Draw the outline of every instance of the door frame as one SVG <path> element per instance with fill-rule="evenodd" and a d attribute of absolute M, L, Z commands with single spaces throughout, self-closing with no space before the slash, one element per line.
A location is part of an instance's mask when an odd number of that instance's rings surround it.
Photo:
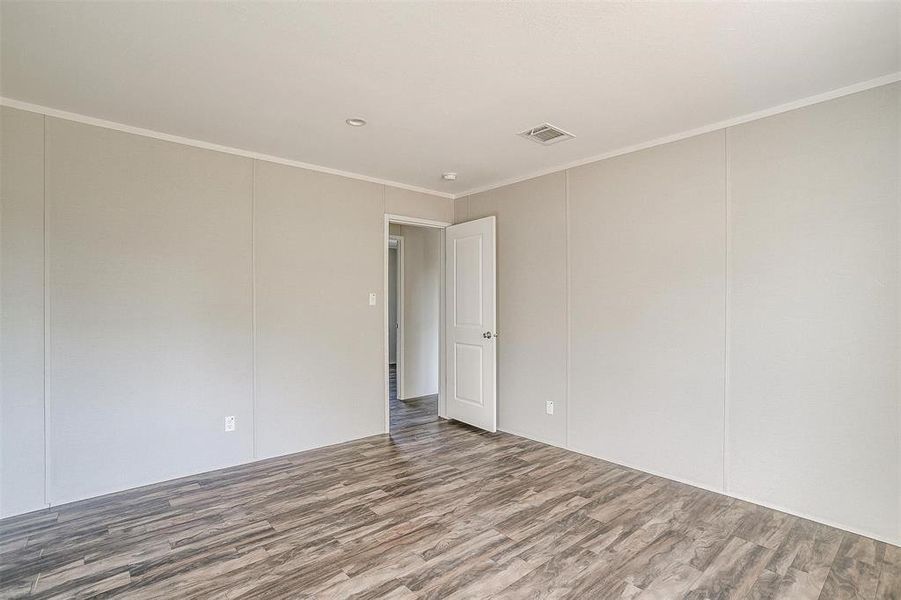
<path fill-rule="evenodd" d="M 400 235 L 391 235 L 389 232 L 388 240 L 397 240 L 397 262 L 396 287 L 395 292 L 397 296 L 396 303 L 397 316 L 396 345 L 396 360 L 397 388 L 398 398 L 404 398 L 403 381 L 402 373 L 404 366 L 404 236 Z M 386 286 L 386 294 L 391 293 Z M 386 323 L 386 329 L 390 322 L 390 318 Z M 386 306 L 388 296 L 386 295 Z M 390 339 L 390 330 L 388 333 Z"/>
<path fill-rule="evenodd" d="M 390 433 L 390 401 L 388 381 L 388 362 L 389 358 L 388 329 L 389 318 L 388 313 L 388 242 L 390 235 L 389 228 L 391 224 L 416 226 L 440 229 L 440 239 L 439 328 L 439 375 L 438 416 L 446 419 L 446 391 L 445 320 L 445 228 L 454 223 L 396 214 L 385 213 L 384 218 L 383 255 L 383 375 L 384 407 L 384 433 Z M 400 382 L 398 382 L 398 393 L 400 396 Z"/>

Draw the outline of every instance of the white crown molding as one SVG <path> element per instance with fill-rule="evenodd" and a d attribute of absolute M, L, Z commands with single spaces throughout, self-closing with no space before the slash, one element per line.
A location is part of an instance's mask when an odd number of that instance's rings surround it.
<path fill-rule="evenodd" d="M 450 199 L 457 199 L 599 161 L 654 147 L 727 128 L 901 81 L 901 70 L 876 78 L 729 119 L 585 158 L 532 172 L 528 174 L 473 188 L 454 194 L 331 168 L 178 136 L 105 120 L 0 96 L 0 105 L 63 119 L 224 153 L 336 175 Z"/>
<path fill-rule="evenodd" d="M 678 133 L 633 145 L 590 157 L 533 172 L 529 174 L 478 187 L 456 194 L 455 199 L 491 190 L 584 165 L 704 134 L 772 116 L 860 92 L 901 81 L 901 71 L 883 76 L 769 108 L 737 117 Z"/>
<path fill-rule="evenodd" d="M 325 173 L 450 199 L 456 198 L 454 194 L 350 172 L 246 150 L 179 136 L 105 120 L 0 96 L 0 105 L 62 119 L 180 144 L 223 153 Z"/>

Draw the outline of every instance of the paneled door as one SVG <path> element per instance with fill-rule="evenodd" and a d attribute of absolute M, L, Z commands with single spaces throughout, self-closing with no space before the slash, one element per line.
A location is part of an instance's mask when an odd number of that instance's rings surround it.
<path fill-rule="evenodd" d="M 490 217 L 446 227 L 446 306 L 447 416 L 492 432 L 496 431 L 496 366 L 497 362 L 496 299 L 496 218 Z"/>

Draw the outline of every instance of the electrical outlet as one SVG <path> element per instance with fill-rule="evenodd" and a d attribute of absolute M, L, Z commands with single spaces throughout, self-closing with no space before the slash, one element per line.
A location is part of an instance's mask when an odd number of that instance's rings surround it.
<path fill-rule="evenodd" d="M 235 431 L 236 425 L 235 416 L 225 416 L 225 432 L 230 432 Z"/>
<path fill-rule="evenodd" d="M 554 401 L 550 400 L 546 401 L 546 414 L 551 415 L 555 414 L 554 413 Z"/>

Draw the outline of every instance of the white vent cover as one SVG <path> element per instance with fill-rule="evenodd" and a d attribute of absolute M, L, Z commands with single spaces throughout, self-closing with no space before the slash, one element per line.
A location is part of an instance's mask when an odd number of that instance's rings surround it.
<path fill-rule="evenodd" d="M 529 129 L 518 134 L 522 137 L 534 141 L 543 145 L 548 145 L 574 138 L 575 136 L 561 129 L 546 123 Z"/>

